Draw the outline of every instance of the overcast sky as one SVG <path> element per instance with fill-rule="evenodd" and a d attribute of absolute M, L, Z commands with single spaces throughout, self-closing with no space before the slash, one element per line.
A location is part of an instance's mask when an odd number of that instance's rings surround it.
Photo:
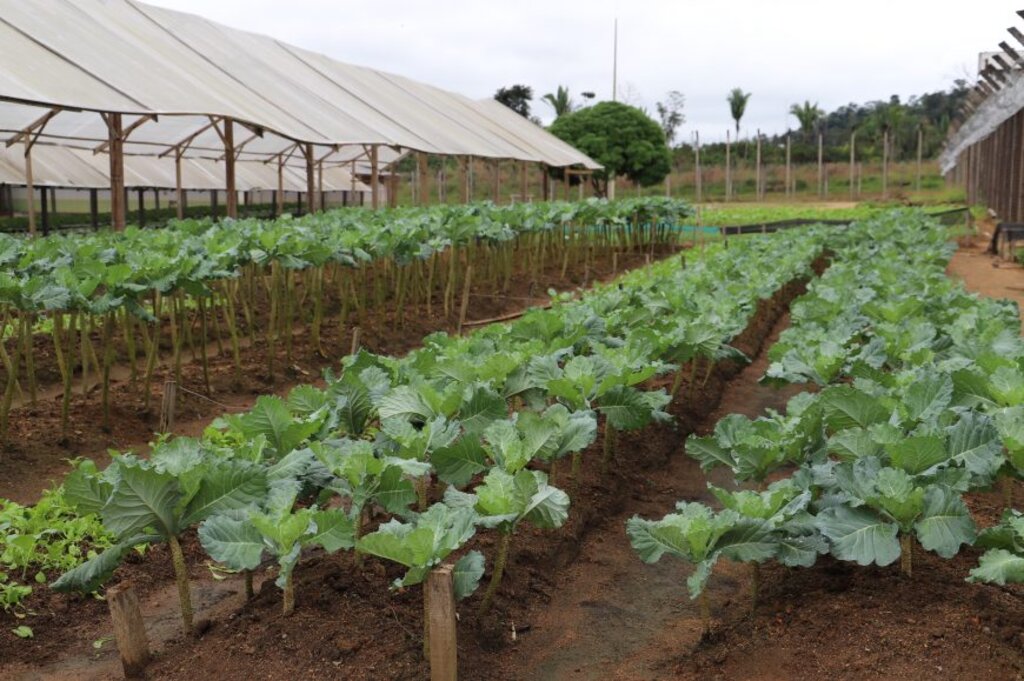
<path fill-rule="evenodd" d="M 824 0 L 393 0 L 362 2 L 326 0 L 148 0 L 154 4 L 190 12 L 236 27 L 269 35 L 341 60 L 397 73 L 476 98 L 491 96 L 498 87 L 522 82 L 535 90 L 534 113 L 549 121 L 552 112 L 539 98 L 563 83 L 574 95 L 590 89 L 601 99 L 611 98 L 613 20 L 619 20 L 619 99 L 653 110 L 670 89 L 684 92 L 686 121 L 678 138 L 682 142 L 698 129 L 703 139 L 721 139 L 732 123 L 724 96 L 735 86 L 753 93 L 742 127 L 778 133 L 798 124 L 787 113 L 790 104 L 808 99 L 828 110 L 840 105 L 949 88 L 955 78 L 976 76 L 978 52 L 996 50 L 1000 39 L 1015 43 L 1004 29 L 1024 23 L 1015 13 L 1020 4 L 996 0 L 982 0 L 967 4 L 951 0 L 859 0 L 853 3 Z"/>

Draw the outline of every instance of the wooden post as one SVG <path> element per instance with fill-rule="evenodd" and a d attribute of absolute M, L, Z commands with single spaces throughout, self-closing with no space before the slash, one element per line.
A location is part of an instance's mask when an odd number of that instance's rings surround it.
<path fill-rule="evenodd" d="M 142 188 L 137 188 L 138 223 L 140 227 L 144 227 L 146 219 L 145 212 L 145 190 Z"/>
<path fill-rule="evenodd" d="M 819 130 L 818 137 L 818 196 L 823 196 L 824 187 L 823 180 L 823 133 Z"/>
<path fill-rule="evenodd" d="M 563 168 L 564 197 L 565 202 L 570 200 L 570 176 L 569 167 L 567 166 Z"/>
<path fill-rule="evenodd" d="M 461 335 L 463 326 L 465 322 L 468 307 L 473 270 L 473 265 L 471 261 L 466 268 L 464 286 L 460 309 L 459 320 L 456 334 Z"/>
<path fill-rule="evenodd" d="M 160 211 L 160 188 L 154 188 L 154 204 L 155 210 Z"/>
<path fill-rule="evenodd" d="M 225 149 L 226 208 L 227 218 L 238 219 L 238 209 L 235 166 L 236 158 L 233 129 L 233 120 L 229 117 L 225 117 L 224 122 L 223 140 Z"/>
<path fill-rule="evenodd" d="M 856 169 L 856 136 L 857 132 L 854 128 L 851 133 L 850 144 L 850 158 L 849 185 L 850 199 L 853 200 L 856 195 L 855 181 Z"/>
<path fill-rule="evenodd" d="M 424 591 L 424 608 L 427 621 L 424 628 L 429 634 L 430 681 L 456 681 L 458 669 L 457 658 L 457 624 L 453 574 L 453 566 L 445 565 L 434 569 L 428 574 Z"/>
<path fill-rule="evenodd" d="M 889 135 L 888 128 L 885 128 L 883 132 L 882 168 L 882 198 L 884 199 L 888 198 L 888 162 L 889 140 Z"/>
<path fill-rule="evenodd" d="M 370 156 L 371 172 L 370 176 L 371 190 L 371 207 L 376 211 L 379 207 L 380 200 L 379 191 L 379 174 L 378 149 L 378 145 L 371 145 L 370 150 Z"/>
<path fill-rule="evenodd" d="M 89 190 L 90 212 L 90 219 L 92 230 L 98 230 L 98 190 L 94 188 Z"/>
<path fill-rule="evenodd" d="M 762 141 L 759 128 L 756 132 L 757 136 L 756 145 L 756 195 L 758 202 L 763 198 L 762 187 Z"/>
<path fill-rule="evenodd" d="M 791 134 L 787 131 L 786 140 L 786 165 L 785 174 L 786 196 L 789 197 L 793 194 L 791 164 Z"/>
<path fill-rule="evenodd" d="M 137 596 L 132 587 L 116 586 L 107 590 L 106 597 L 125 678 L 137 678 L 142 676 L 150 657 L 146 632 Z"/>
<path fill-rule="evenodd" d="M 732 191 L 731 156 L 731 144 L 730 131 L 727 129 L 726 136 L 726 156 L 725 179 L 725 197 L 727 201 L 731 199 Z"/>
<path fill-rule="evenodd" d="M 388 186 L 388 204 L 390 208 L 396 208 L 398 204 L 398 195 L 401 176 L 394 162 L 390 167 L 390 172 Z"/>
<path fill-rule="evenodd" d="M 158 432 L 163 433 L 169 433 L 173 430 L 176 405 L 176 394 L 177 388 L 175 380 L 167 380 L 164 384 L 164 388 L 161 405 L 161 409 Z"/>
<path fill-rule="evenodd" d="M 110 167 L 111 203 L 111 226 L 116 231 L 123 231 L 126 223 L 126 204 L 124 180 L 124 165 L 123 144 L 124 136 L 122 124 L 122 115 L 118 113 L 112 113 L 106 116 L 108 131 L 108 150 Z"/>
<path fill-rule="evenodd" d="M 36 233 L 34 185 L 30 136 L 26 136 L 25 149 L 25 156 L 26 198 L 27 202 L 28 224 L 29 234 L 34 237 Z"/>
<path fill-rule="evenodd" d="M 525 203 L 527 201 L 528 189 L 528 171 L 527 162 L 523 161 L 519 161 L 520 169 L 520 201 Z"/>
<path fill-rule="evenodd" d="M 541 176 L 541 191 L 542 195 L 541 200 L 546 202 L 546 201 L 550 200 L 549 189 L 550 179 L 547 166 L 544 162 L 540 164 Z M 609 198 L 613 198 L 611 195 Z"/>
<path fill-rule="evenodd" d="M 923 140 L 923 126 L 919 124 L 917 132 L 918 133 L 916 177 L 915 186 L 915 190 L 921 192 L 922 172 Z"/>
<path fill-rule="evenodd" d="M 350 348 L 350 354 L 356 354 L 360 350 L 361 346 L 361 329 L 358 325 L 353 328 L 353 331 Z"/>
<path fill-rule="evenodd" d="M 314 155 L 312 142 L 304 145 L 304 153 L 306 161 L 306 176 L 307 212 L 311 214 L 316 211 L 315 203 L 316 199 L 315 194 L 315 180 Z"/>
<path fill-rule="evenodd" d="M 700 155 L 700 148 L 699 131 L 695 131 L 695 192 L 696 202 L 699 203 L 702 201 L 702 181 Z"/>
<path fill-rule="evenodd" d="M 317 164 L 317 204 L 320 210 L 323 211 L 325 205 L 324 198 L 323 175 L 323 160 L 321 159 Z"/>
<path fill-rule="evenodd" d="M 424 206 L 429 205 L 430 201 L 430 183 L 429 160 L 428 155 L 422 151 L 417 154 L 418 176 L 418 193 L 419 205 Z"/>
<path fill-rule="evenodd" d="M 184 220 L 184 197 L 182 173 L 182 152 L 180 148 L 175 151 L 175 178 L 176 204 L 176 215 L 178 220 Z"/>
<path fill-rule="evenodd" d="M 494 174 L 493 179 L 493 201 L 496 205 L 501 203 L 501 173 L 500 160 L 495 158 L 493 165 L 493 170 Z"/>
<path fill-rule="evenodd" d="M 210 190 L 210 197 L 211 213 L 215 221 L 218 220 L 219 206 L 219 194 L 218 190 Z"/>

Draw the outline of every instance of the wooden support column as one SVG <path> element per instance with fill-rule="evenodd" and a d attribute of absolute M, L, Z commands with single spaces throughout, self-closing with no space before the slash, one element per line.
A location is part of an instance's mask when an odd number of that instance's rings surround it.
<path fill-rule="evenodd" d="M 570 171 L 568 166 L 563 168 L 563 180 L 564 188 L 563 197 L 565 201 L 570 201 Z"/>
<path fill-rule="evenodd" d="M 371 206 L 373 210 L 377 210 L 380 206 L 379 185 L 379 162 L 378 145 L 371 145 L 370 150 L 370 156 L 371 172 L 370 176 L 371 184 Z"/>
<path fill-rule="evenodd" d="M 398 197 L 401 180 L 401 175 L 394 163 L 390 167 L 390 172 L 388 186 L 388 204 L 390 208 L 396 208 L 398 204 Z"/>
<path fill-rule="evenodd" d="M 25 157 L 26 197 L 27 202 L 28 224 L 29 236 L 36 236 L 34 184 L 30 137 L 26 137 L 25 148 Z"/>
<path fill-rule="evenodd" d="M 500 160 L 495 159 L 493 165 L 493 170 L 494 174 L 493 179 L 493 201 L 496 205 L 501 203 L 501 173 Z"/>
<path fill-rule="evenodd" d="M 526 161 L 519 161 L 520 169 L 520 201 L 525 203 L 527 201 L 528 189 L 528 169 Z"/>
<path fill-rule="evenodd" d="M 321 211 L 325 209 L 323 175 L 323 160 L 321 159 L 317 164 L 317 204 Z"/>
<path fill-rule="evenodd" d="M 417 180 L 418 192 L 418 202 L 420 206 L 425 206 L 430 204 L 430 183 L 429 160 L 427 154 L 420 151 L 417 156 L 418 182 Z"/>
<path fill-rule="evenodd" d="M 219 207 L 218 200 L 218 196 L 219 192 L 216 190 L 210 190 L 210 197 L 211 213 L 215 222 L 218 218 Z"/>
<path fill-rule="evenodd" d="M 175 153 L 175 180 L 176 184 L 175 188 L 176 204 L 176 214 L 178 220 L 183 220 L 185 215 L 184 196 L 182 174 L 182 152 L 179 148 Z"/>
<path fill-rule="evenodd" d="M 118 113 L 111 113 L 106 116 L 108 131 L 108 146 L 110 169 L 109 173 L 111 190 L 110 206 L 111 210 L 111 226 L 116 231 L 123 231 L 126 224 L 126 203 L 124 179 L 124 160 L 123 147 L 124 135 L 122 121 L 122 115 Z"/>
<path fill-rule="evenodd" d="M 308 207 L 307 212 L 311 214 L 316 211 L 315 200 L 315 173 L 313 149 L 312 143 L 308 143 L 304 145 L 304 153 L 306 160 L 307 201 Z"/>
<path fill-rule="evenodd" d="M 542 195 L 541 200 L 546 202 L 550 200 L 550 178 L 547 165 L 544 163 L 540 163 L 541 177 L 541 191 Z"/>
<path fill-rule="evenodd" d="M 238 208 L 235 172 L 236 155 L 233 130 L 233 120 L 228 117 L 223 120 L 224 129 L 223 134 L 224 139 L 225 155 L 226 203 L 226 213 L 228 218 L 237 219 L 238 215 Z"/>
<path fill-rule="evenodd" d="M 145 227 L 146 222 L 145 209 L 145 189 L 140 187 L 137 190 L 138 221 L 140 227 Z"/>
<path fill-rule="evenodd" d="M 470 198 L 469 193 L 469 166 L 471 162 L 471 157 L 457 157 L 459 169 L 459 187 L 460 193 L 459 195 L 461 203 L 465 204 L 469 203 Z"/>
<path fill-rule="evenodd" d="M 756 195 L 758 202 L 763 198 L 762 183 L 762 155 L 761 151 L 762 147 L 762 141 L 759 129 L 756 132 L 757 136 L 756 143 Z"/>

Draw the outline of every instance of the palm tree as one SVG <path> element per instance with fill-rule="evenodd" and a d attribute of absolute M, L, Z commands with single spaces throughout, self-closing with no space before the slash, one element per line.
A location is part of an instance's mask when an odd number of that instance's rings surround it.
<path fill-rule="evenodd" d="M 824 115 L 824 111 L 818 106 L 817 102 L 811 104 L 808 99 L 802 104 L 793 104 L 788 112 L 797 118 L 800 124 L 801 131 L 805 136 L 809 136 L 814 130 L 817 123 Z"/>
<path fill-rule="evenodd" d="M 570 96 L 569 88 L 559 85 L 555 94 L 547 93 L 541 99 L 551 105 L 554 110 L 556 118 L 572 112 L 576 107 Z"/>
<path fill-rule="evenodd" d="M 737 138 L 739 138 L 740 122 L 745 112 L 746 107 L 752 93 L 744 93 L 741 88 L 733 88 L 726 99 L 730 107 L 731 115 L 735 122 Z"/>

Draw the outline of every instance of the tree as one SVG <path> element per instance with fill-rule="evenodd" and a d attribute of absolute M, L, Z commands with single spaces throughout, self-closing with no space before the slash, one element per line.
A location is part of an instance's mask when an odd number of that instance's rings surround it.
<path fill-rule="evenodd" d="M 550 132 L 582 151 L 604 166 L 604 170 L 593 174 L 591 180 L 596 193 L 601 196 L 606 195 L 608 178 L 622 175 L 643 186 L 651 186 L 662 182 L 671 169 L 671 158 L 661 126 L 638 109 L 621 103 L 605 101 L 558 118 L 550 128 Z"/>
<path fill-rule="evenodd" d="M 554 110 L 556 119 L 575 110 L 576 106 L 571 97 L 568 88 L 563 86 L 559 85 L 554 94 L 548 93 L 543 96 L 542 100 L 550 105 Z"/>
<path fill-rule="evenodd" d="M 802 104 L 793 104 L 790 108 L 789 113 L 797 118 L 800 124 L 801 131 L 805 136 L 809 136 L 814 130 L 817 124 L 824 117 L 824 111 L 819 107 L 817 103 L 811 104 L 808 99 Z"/>
<path fill-rule="evenodd" d="M 530 118 L 530 103 L 533 98 L 533 92 L 531 87 L 520 84 L 516 84 L 506 88 L 504 87 L 498 89 L 493 98 L 508 107 L 525 118 Z"/>
<path fill-rule="evenodd" d="M 676 131 L 681 124 L 685 122 L 685 117 L 682 111 L 685 103 L 685 96 L 677 90 L 672 90 L 667 93 L 665 101 L 656 103 L 656 108 L 667 143 L 671 147 L 675 139 Z"/>
<path fill-rule="evenodd" d="M 730 108 L 731 115 L 735 122 L 736 133 L 738 139 L 740 128 L 740 122 L 745 113 L 745 110 L 752 93 L 744 93 L 741 88 L 733 88 L 727 97 Z"/>

